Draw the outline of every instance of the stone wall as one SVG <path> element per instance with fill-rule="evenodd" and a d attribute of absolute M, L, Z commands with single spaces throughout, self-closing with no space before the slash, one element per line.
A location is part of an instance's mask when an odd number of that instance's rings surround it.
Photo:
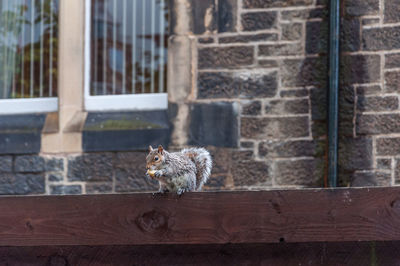
<path fill-rule="evenodd" d="M 204 146 L 211 151 L 214 161 L 212 177 L 204 190 L 260 189 L 323 186 L 326 175 L 327 129 L 327 94 L 329 26 L 327 0 L 174 0 L 172 7 L 172 33 L 169 43 L 169 117 L 171 125 L 171 136 L 169 150 L 174 151 L 186 146 Z M 394 0 L 342 0 L 341 57 L 339 143 L 339 185 L 344 186 L 377 186 L 396 185 L 400 179 L 400 111 L 399 107 L 400 75 L 400 5 Z M 0 194 L 54 194 L 115 193 L 157 190 L 157 185 L 144 178 L 146 150 L 112 151 L 87 152 L 82 154 L 36 155 L 5 154 L 0 157 Z"/>
<path fill-rule="evenodd" d="M 327 51 L 328 30 L 327 25 L 328 10 L 324 2 L 310 0 L 296 1 L 227 0 L 223 1 L 202 1 L 201 8 L 197 2 L 192 37 L 196 42 L 192 96 L 191 101 L 198 104 L 213 105 L 223 102 L 239 107 L 237 117 L 239 125 L 238 145 L 232 149 L 215 148 L 214 157 L 217 166 L 214 171 L 225 187 L 236 189 L 253 189 L 275 187 L 319 187 L 324 185 L 326 138 Z M 207 12 L 214 15 L 207 21 Z"/>
<path fill-rule="evenodd" d="M 399 98 L 400 78 L 399 71 L 400 65 L 399 56 L 400 40 L 397 36 L 400 32 L 400 17 L 398 0 L 369 0 L 367 1 L 348 1 L 344 2 L 343 19 L 343 39 L 341 72 L 340 131 L 340 172 L 342 185 L 362 186 L 367 185 L 396 185 L 399 179 L 398 166 L 398 158 L 400 154 L 399 139 L 400 128 L 399 123 Z"/>
<path fill-rule="evenodd" d="M 158 185 L 145 177 L 145 152 L 131 152 L 117 153 L 107 152 L 105 153 L 89 153 L 81 155 L 53 156 L 26 155 L 0 156 L 0 195 L 55 194 L 85 194 L 108 193 L 116 193 L 146 191 L 157 191 Z"/>

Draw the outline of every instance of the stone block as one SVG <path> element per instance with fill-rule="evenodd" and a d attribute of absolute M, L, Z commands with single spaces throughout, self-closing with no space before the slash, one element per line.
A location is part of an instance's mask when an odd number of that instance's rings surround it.
<path fill-rule="evenodd" d="M 0 195 L 18 195 L 41 194 L 45 194 L 45 178 L 43 173 L 39 174 L 20 174 L 2 173 L 0 176 Z"/>
<path fill-rule="evenodd" d="M 310 135 L 309 128 L 309 120 L 307 116 L 301 117 L 291 117 L 263 118 L 243 117 L 241 120 L 241 136 L 245 138 L 256 139 L 260 140 L 269 139 L 282 139 L 293 138 L 306 137 Z"/>
<path fill-rule="evenodd" d="M 308 114 L 309 112 L 309 103 L 308 99 L 298 99 L 294 100 L 272 100 L 265 103 L 265 114 L 273 115 L 288 114 Z"/>
<path fill-rule="evenodd" d="M 375 94 L 379 94 L 382 90 L 380 85 L 362 85 L 357 87 L 357 95 L 360 96 Z"/>
<path fill-rule="evenodd" d="M 275 162 L 275 177 L 276 185 L 281 186 L 292 186 L 315 187 L 319 187 L 323 184 L 324 168 L 324 164 L 323 160 L 317 159 L 302 159 L 298 160 L 284 160 Z"/>
<path fill-rule="evenodd" d="M 214 47 L 200 48 L 198 52 L 198 67 L 201 69 L 209 68 L 214 69 L 219 69 L 224 68 L 233 69 L 252 65 L 254 62 L 254 46 L 231 46 L 229 47 Z"/>
<path fill-rule="evenodd" d="M 346 16 L 359 16 L 374 15 L 378 15 L 379 13 L 379 0 L 345 0 L 343 6 L 345 13 Z"/>
<path fill-rule="evenodd" d="M 49 172 L 52 171 L 64 171 L 64 159 L 62 158 L 52 158 L 50 159 L 46 159 L 45 162 L 45 171 Z"/>
<path fill-rule="evenodd" d="M 396 23 L 400 22 L 400 6 L 398 1 L 396 0 L 385 0 L 384 3 L 384 23 Z"/>
<path fill-rule="evenodd" d="M 272 185 L 272 182 L 270 172 L 270 166 L 266 162 L 254 161 L 239 161 L 232 165 L 231 172 L 234 184 L 237 187 L 248 186 L 252 186 L 261 184 L 266 185 Z"/>
<path fill-rule="evenodd" d="M 241 103 L 242 115 L 247 115 L 256 116 L 261 114 L 261 102 L 259 101 L 242 101 Z"/>
<path fill-rule="evenodd" d="M 306 140 L 300 140 L 298 141 L 284 141 L 286 142 L 279 141 L 275 141 L 261 142 L 259 145 L 259 150 L 258 154 L 263 157 L 270 158 L 280 158 L 303 157 L 323 157 L 325 150 L 326 141 Z"/>
<path fill-rule="evenodd" d="M 139 175 L 137 172 L 133 173 L 125 169 L 116 169 L 115 177 L 116 179 L 115 192 L 147 192 L 151 191 L 156 192 L 159 188 L 158 181 L 152 180 L 145 176 L 145 168 Z"/>
<path fill-rule="evenodd" d="M 372 139 L 368 138 L 357 138 L 343 137 L 339 139 L 338 160 L 338 164 L 340 171 L 344 171 L 349 172 L 357 170 L 367 170 L 373 168 L 373 154 Z"/>
<path fill-rule="evenodd" d="M 248 141 L 241 141 L 240 143 L 240 147 L 244 149 L 250 149 L 254 148 L 254 142 Z"/>
<path fill-rule="evenodd" d="M 355 104 L 355 92 L 353 86 L 339 86 L 339 103 L 340 109 L 338 126 L 339 124 L 339 135 L 353 137 L 354 120 L 355 114 L 354 108 Z"/>
<path fill-rule="evenodd" d="M 381 158 L 377 159 L 377 168 L 381 170 L 391 170 L 392 166 L 392 160 L 387 158 Z"/>
<path fill-rule="evenodd" d="M 264 68 L 277 68 L 279 66 L 277 61 L 276 60 L 260 59 L 262 60 L 258 60 L 258 64 Z"/>
<path fill-rule="evenodd" d="M 325 21 L 310 21 L 306 23 L 306 53 L 308 54 L 312 54 L 327 53 L 328 51 L 329 31 L 329 27 L 327 22 Z"/>
<path fill-rule="evenodd" d="M 147 178 L 145 174 L 146 170 L 146 163 L 145 159 L 147 154 L 144 152 L 125 152 L 121 153 L 117 153 L 115 161 L 115 192 L 136 192 L 153 191 L 157 191 L 159 187 L 157 181 Z"/>
<path fill-rule="evenodd" d="M 382 156 L 398 156 L 400 153 L 400 138 L 378 138 L 376 141 L 376 151 L 377 155 Z"/>
<path fill-rule="evenodd" d="M 200 72 L 198 75 L 198 98 L 202 99 L 213 98 L 245 98 L 262 97 L 262 98 L 275 96 L 277 89 L 277 72 L 265 72 L 267 73 L 253 72 L 238 73 L 222 72 Z"/>
<path fill-rule="evenodd" d="M 8 132 L 2 134 L 0 130 L 0 154 L 7 154 L 5 155 L 14 154 L 39 154 L 41 147 L 41 133 L 22 133 Z M 12 130 L 11 128 L 8 130 Z M 1 124 L 1 118 L 0 121 Z"/>
<path fill-rule="evenodd" d="M 12 157 L 10 156 L 0 156 L 0 172 L 12 172 Z"/>
<path fill-rule="evenodd" d="M 0 154 L 4 154 L 8 155 L 13 154 L 37 154 L 40 152 L 41 142 L 41 132 L 45 122 L 46 114 L 20 114 L 16 115 L 0 115 Z"/>
<path fill-rule="evenodd" d="M 213 160 L 213 163 L 212 174 L 219 175 L 227 175 L 232 165 L 232 157 L 233 149 L 229 148 L 214 147 L 210 146 L 211 147 L 207 147 L 207 148 L 211 155 Z"/>
<path fill-rule="evenodd" d="M 379 186 L 390 186 L 391 184 L 391 174 L 386 172 L 373 171 L 371 172 L 355 172 L 352 177 L 351 184 L 352 187 L 360 187 Z"/>
<path fill-rule="evenodd" d="M 312 136 L 315 138 L 319 137 L 319 138 L 323 137 L 327 137 L 328 133 L 328 125 L 327 121 L 323 120 L 319 120 L 321 121 L 313 121 L 311 127 L 312 125 Z"/>
<path fill-rule="evenodd" d="M 282 40 L 292 41 L 296 40 L 300 40 L 302 36 L 303 28 L 303 27 L 302 23 L 282 23 L 281 26 L 282 34 L 281 39 L 282 37 Z"/>
<path fill-rule="evenodd" d="M 400 53 L 395 53 L 391 54 L 386 54 L 385 57 L 385 68 L 388 69 L 396 68 L 400 68 Z"/>
<path fill-rule="evenodd" d="M 254 155 L 253 151 L 249 150 L 232 150 L 231 155 L 231 164 L 234 164 L 239 161 L 250 161 L 254 159 Z"/>
<path fill-rule="evenodd" d="M 285 21 L 302 20 L 306 20 L 316 18 L 320 18 L 324 19 L 328 17 L 329 11 L 327 8 L 314 8 L 310 9 L 292 10 L 282 10 L 281 13 L 281 19 Z"/>
<path fill-rule="evenodd" d="M 194 34 L 202 34 L 206 32 L 211 32 L 216 31 L 218 27 L 218 23 L 217 19 L 218 15 L 217 13 L 217 9 L 215 5 L 215 0 L 204 0 L 202 1 L 191 1 L 192 7 L 191 6 L 192 16 L 192 29 Z"/>
<path fill-rule="evenodd" d="M 311 109 L 312 119 L 313 121 L 320 120 L 326 120 L 327 118 L 328 104 L 328 91 L 325 87 L 324 89 L 318 88 L 314 88 L 310 90 Z"/>
<path fill-rule="evenodd" d="M 362 21 L 362 25 L 364 26 L 375 25 L 380 23 L 380 21 L 379 17 L 375 18 L 363 18 Z"/>
<path fill-rule="evenodd" d="M 167 146 L 170 139 L 170 121 L 166 110 L 152 110 L 150 111 L 109 112 L 89 112 L 87 117 L 82 135 L 82 149 L 86 152 L 117 151 L 142 150 L 147 149 L 149 144 L 156 145 L 160 144 Z"/>
<path fill-rule="evenodd" d="M 218 191 L 225 190 L 226 188 L 226 182 L 227 176 L 225 175 L 212 175 L 209 179 L 207 183 L 203 186 L 202 190 L 205 191 Z"/>
<path fill-rule="evenodd" d="M 193 33 L 196 34 L 213 33 L 217 32 L 221 33 L 226 32 L 232 32 L 236 31 L 237 17 L 237 0 L 203 0 L 201 1 L 190 1 L 190 10 L 192 11 L 190 24 L 191 23 Z M 174 24 L 176 20 L 175 16 L 176 16 L 175 12 L 171 12 L 172 14 L 172 24 Z"/>
<path fill-rule="evenodd" d="M 377 114 L 359 115 L 357 116 L 356 129 L 357 134 L 364 135 L 390 134 L 391 133 L 400 133 L 400 114 L 394 113 L 396 114 Z"/>
<path fill-rule="evenodd" d="M 71 195 L 82 194 L 82 189 L 81 185 L 51 185 L 50 188 L 50 194 L 53 195 Z"/>
<path fill-rule="evenodd" d="M 241 43 L 256 42 L 275 41 L 278 39 L 278 35 L 275 33 L 259 33 L 261 34 L 247 35 L 249 34 L 244 35 L 240 35 L 221 37 L 219 39 L 219 43 Z"/>
<path fill-rule="evenodd" d="M 266 98 L 275 96 L 277 91 L 278 83 L 278 73 L 275 71 L 270 72 L 264 71 L 257 72 L 251 72 L 235 73 L 234 78 L 239 86 L 239 98 Z"/>
<path fill-rule="evenodd" d="M 112 153 L 88 153 L 83 155 L 75 157 L 68 157 L 68 171 L 67 175 L 69 181 L 84 181 L 88 182 L 97 181 L 111 181 L 113 177 L 113 163 L 114 159 Z"/>
<path fill-rule="evenodd" d="M 397 110 L 399 107 L 399 102 L 398 97 L 394 96 L 371 96 L 367 97 L 363 96 L 359 96 L 358 98 L 357 107 L 359 111 L 390 111 Z"/>
<path fill-rule="evenodd" d="M 400 72 L 385 72 L 385 85 L 384 83 L 385 88 L 385 92 L 390 93 L 396 92 L 396 93 L 400 92 Z"/>
<path fill-rule="evenodd" d="M 45 171 L 45 159 L 37 155 L 24 155 L 22 156 L 17 156 L 15 159 L 15 171 L 18 172 L 33 172 L 31 173 L 41 172 Z"/>
<path fill-rule="evenodd" d="M 219 0 L 217 1 L 218 5 L 218 32 L 232 32 L 236 31 L 237 17 L 237 5 L 238 1 L 234 0 Z"/>
<path fill-rule="evenodd" d="M 20 133 L 41 133 L 46 119 L 46 113 L 42 113 L 38 114 L 29 114 L 7 115 L 0 115 L 0 133 L 6 133 L 11 131 L 13 134 Z"/>
<path fill-rule="evenodd" d="M 277 13 L 278 12 L 272 11 L 267 11 L 265 12 L 256 12 L 246 13 L 242 14 L 241 18 L 242 30 L 245 31 L 253 31 L 271 29 L 276 27 Z"/>
<path fill-rule="evenodd" d="M 303 50 L 302 46 L 298 43 L 290 43 L 288 44 L 281 44 L 261 45 L 259 47 L 259 55 L 262 56 L 282 56 L 297 55 L 301 55 L 303 54 Z"/>
<path fill-rule="evenodd" d="M 89 183 L 87 184 L 86 185 L 86 193 L 89 194 L 97 194 L 112 193 L 112 183 Z"/>
<path fill-rule="evenodd" d="M 210 145 L 218 147 L 237 147 L 239 143 L 239 123 L 238 119 L 239 115 L 239 107 L 237 103 L 225 102 L 214 102 L 216 103 L 202 104 L 194 104 L 190 107 L 189 144 L 197 146 L 206 146 Z"/>
<path fill-rule="evenodd" d="M 341 57 L 340 68 L 340 80 L 341 84 L 346 85 L 354 84 L 355 83 L 359 84 L 364 83 L 370 83 L 379 82 L 381 77 L 380 65 L 381 61 L 379 55 L 346 55 Z"/>
<path fill-rule="evenodd" d="M 48 180 L 51 182 L 58 182 L 63 181 L 64 177 L 62 173 L 50 173 L 52 174 L 48 174 Z"/>
<path fill-rule="evenodd" d="M 328 62 L 326 57 L 311 57 L 313 58 L 295 59 L 289 59 L 283 60 L 281 70 L 282 86 L 287 87 L 295 87 L 312 86 L 321 87 L 325 88 L 327 83 L 328 73 Z"/>
<path fill-rule="evenodd" d="M 281 90 L 280 92 L 280 96 L 283 98 L 302 97 L 306 97 L 310 94 L 309 93 L 307 89 L 295 89 L 291 90 Z"/>
<path fill-rule="evenodd" d="M 209 98 L 237 98 L 239 94 L 240 84 L 233 77 L 232 73 L 228 72 L 199 72 L 197 81 L 198 91 L 198 98 L 202 99 Z"/>
<path fill-rule="evenodd" d="M 396 26 L 392 27 L 385 27 L 379 28 L 363 29 L 363 49 L 368 51 L 391 50 L 400 49 L 400 38 L 397 37 L 400 35 L 400 26 Z M 360 0 L 363 1 L 365 0 Z"/>
<path fill-rule="evenodd" d="M 360 20 L 357 18 L 342 18 L 341 20 L 340 37 L 340 46 L 341 52 L 345 52 L 350 51 L 350 52 L 359 51 L 361 47 Z"/>
<path fill-rule="evenodd" d="M 243 8 L 250 9 L 266 8 L 281 7 L 303 6 L 313 5 L 313 0 L 243 0 Z"/>

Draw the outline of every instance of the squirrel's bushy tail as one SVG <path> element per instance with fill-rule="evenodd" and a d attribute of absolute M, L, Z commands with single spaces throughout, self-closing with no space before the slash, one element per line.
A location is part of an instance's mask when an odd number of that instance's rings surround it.
<path fill-rule="evenodd" d="M 197 172 L 196 173 L 196 191 L 201 191 L 202 187 L 207 181 L 210 175 L 212 167 L 212 161 L 211 156 L 209 152 L 203 148 L 188 148 L 182 150 L 182 153 L 190 158 L 195 164 Z"/>

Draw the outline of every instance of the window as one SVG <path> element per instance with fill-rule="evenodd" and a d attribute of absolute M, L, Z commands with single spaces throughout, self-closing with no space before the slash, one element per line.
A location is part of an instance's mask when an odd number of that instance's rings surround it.
<path fill-rule="evenodd" d="M 58 23 L 58 12 L 59 6 L 57 0 L 0 0 L 0 114 L 40 112 L 47 112 L 56 111 L 58 106 L 57 95 L 57 45 Z"/>
<path fill-rule="evenodd" d="M 85 107 L 87 111 L 102 110 L 147 109 L 167 109 L 166 81 L 168 22 L 168 11 L 165 0 L 86 0 L 86 62 Z"/>

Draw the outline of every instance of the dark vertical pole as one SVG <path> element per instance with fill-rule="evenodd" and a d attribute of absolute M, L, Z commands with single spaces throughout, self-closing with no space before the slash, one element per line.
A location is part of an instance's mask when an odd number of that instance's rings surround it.
<path fill-rule="evenodd" d="M 338 103 L 339 69 L 339 52 L 340 30 L 340 15 L 339 11 L 340 5 L 340 0 L 330 0 L 330 40 L 329 73 L 329 96 L 328 141 L 328 147 L 329 151 L 328 156 L 328 178 L 330 187 L 336 187 L 337 183 L 337 165 L 338 143 Z"/>

